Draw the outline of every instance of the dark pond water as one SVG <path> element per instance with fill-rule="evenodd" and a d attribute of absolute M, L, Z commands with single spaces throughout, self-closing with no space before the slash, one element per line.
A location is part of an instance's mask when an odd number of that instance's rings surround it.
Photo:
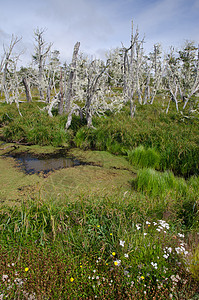
<path fill-rule="evenodd" d="M 23 153 L 24 154 L 19 154 L 12 156 L 17 162 L 18 163 L 18 167 L 22 170 L 27 174 L 33 174 L 37 173 L 37 174 L 41 172 L 45 174 L 49 173 L 50 171 L 77 166 L 81 164 L 86 164 L 82 162 L 81 162 L 75 158 L 67 157 L 49 157 L 39 158 L 35 157 L 30 154 L 26 153 L 25 154 Z"/>

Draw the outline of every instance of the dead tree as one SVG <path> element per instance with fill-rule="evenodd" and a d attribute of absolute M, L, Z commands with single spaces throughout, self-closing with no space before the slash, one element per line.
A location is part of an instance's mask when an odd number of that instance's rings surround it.
<path fill-rule="evenodd" d="M 0 71 L 3 70 L 3 73 L 2 86 L 6 102 L 9 103 L 10 103 L 9 89 L 9 84 L 12 82 L 8 79 L 9 67 L 13 62 L 15 65 L 19 57 L 19 55 L 15 57 L 11 57 L 12 55 L 13 49 L 17 43 L 22 39 L 17 37 L 16 36 L 15 38 L 13 34 L 11 40 L 9 47 L 6 49 L 4 45 L 4 55 L 1 62 L 1 67 Z"/>
<path fill-rule="evenodd" d="M 43 36 L 45 29 L 39 29 L 37 28 L 34 32 L 36 44 L 35 47 L 35 54 L 33 55 L 33 59 L 36 64 L 38 64 L 38 85 L 40 97 L 40 100 L 44 100 L 44 90 L 45 86 L 44 77 L 44 71 L 45 61 L 52 45 L 51 43 L 49 44 L 46 43 Z"/>
<path fill-rule="evenodd" d="M 131 42 L 131 44 L 129 48 L 127 48 L 123 47 L 124 55 L 124 78 L 123 76 L 124 83 L 124 87 L 123 91 L 124 95 L 125 103 L 129 101 L 130 103 L 130 113 L 132 118 L 134 117 L 136 108 L 134 97 L 135 92 L 137 92 L 138 98 L 138 100 L 140 104 L 142 103 L 142 99 L 140 81 L 140 77 L 143 60 L 143 49 L 142 44 L 143 46 L 143 40 L 139 42 L 139 34 L 138 30 L 136 30 L 136 34 L 134 36 L 133 29 L 133 22 L 132 20 Z M 130 54 L 129 56 L 129 52 L 130 50 Z"/>
<path fill-rule="evenodd" d="M 73 87 L 75 76 L 77 61 L 79 48 L 80 46 L 80 42 L 77 42 L 74 47 L 72 62 L 70 68 L 69 77 L 68 79 L 67 90 L 65 102 L 65 106 L 64 111 L 67 113 L 69 113 L 71 105 L 71 100 L 73 91 Z"/>

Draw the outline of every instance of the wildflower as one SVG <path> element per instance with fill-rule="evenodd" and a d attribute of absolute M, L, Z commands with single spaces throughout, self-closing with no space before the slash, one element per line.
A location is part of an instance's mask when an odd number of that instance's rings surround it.
<path fill-rule="evenodd" d="M 97 225 L 98 229 L 100 226 L 101 225 Z"/>
<path fill-rule="evenodd" d="M 124 254 L 125 258 L 128 258 L 130 256 L 128 254 Z"/>
<path fill-rule="evenodd" d="M 70 279 L 70 282 L 73 282 L 74 280 L 74 278 L 72 276 Z"/>
<path fill-rule="evenodd" d="M 157 268 L 157 263 L 155 263 L 151 262 L 151 264 L 156 270 Z"/>
<path fill-rule="evenodd" d="M 148 225 L 152 224 L 148 221 L 146 221 L 146 224 Z"/>
<path fill-rule="evenodd" d="M 144 236 L 148 235 L 146 234 L 148 233 L 144 233 Z"/>
<path fill-rule="evenodd" d="M 177 273 L 176 277 L 175 275 L 171 275 L 171 279 L 173 282 L 173 284 L 177 284 L 180 279 L 181 279 L 179 275 Z"/>
<path fill-rule="evenodd" d="M 96 271 L 97 270 L 93 270 L 94 274 Z"/>
<path fill-rule="evenodd" d="M 112 252 L 112 255 L 115 256 L 117 254 L 114 252 Z"/>
<path fill-rule="evenodd" d="M 2 279 L 4 282 L 7 278 L 8 280 L 8 275 L 4 275 L 3 274 Z"/>
<path fill-rule="evenodd" d="M 159 222 L 161 226 L 162 227 L 168 229 L 170 228 L 169 224 L 167 223 L 163 220 L 159 220 Z"/>
<path fill-rule="evenodd" d="M 112 233 L 109 234 L 112 236 Z"/>
<path fill-rule="evenodd" d="M 121 260 L 117 260 L 115 261 L 114 262 L 115 267 L 116 266 L 120 266 L 121 264 Z"/>
<path fill-rule="evenodd" d="M 120 244 L 123 248 L 124 246 L 125 241 L 120 240 Z"/>
<path fill-rule="evenodd" d="M 184 234 L 178 233 L 178 235 L 180 238 L 184 238 Z"/>
<path fill-rule="evenodd" d="M 136 228 L 138 231 L 141 227 L 141 224 L 136 224 Z"/>
<path fill-rule="evenodd" d="M 27 266 L 25 269 L 25 271 L 26 273 L 29 269 Z"/>
<path fill-rule="evenodd" d="M 144 276 L 141 276 L 140 279 L 144 280 Z"/>

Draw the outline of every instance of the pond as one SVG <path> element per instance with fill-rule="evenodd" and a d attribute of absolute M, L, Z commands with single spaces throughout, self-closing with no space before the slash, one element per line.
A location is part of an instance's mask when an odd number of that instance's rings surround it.
<path fill-rule="evenodd" d="M 52 171 L 64 168 L 69 168 L 73 167 L 78 166 L 85 163 L 78 160 L 78 159 L 70 157 L 59 157 L 59 155 L 53 155 L 45 157 L 46 156 L 40 157 L 36 157 L 32 155 L 29 153 L 19 153 L 21 154 L 8 155 L 15 159 L 19 168 L 27 174 L 39 174 L 41 171 L 44 175 Z"/>

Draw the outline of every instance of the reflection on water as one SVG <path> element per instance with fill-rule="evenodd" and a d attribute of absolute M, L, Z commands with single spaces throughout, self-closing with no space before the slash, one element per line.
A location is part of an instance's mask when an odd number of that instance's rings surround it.
<path fill-rule="evenodd" d="M 65 157 L 53 158 L 36 158 L 32 156 L 29 154 L 21 154 L 14 157 L 17 162 L 19 163 L 19 167 L 25 172 L 28 174 L 32 174 L 42 172 L 46 174 L 47 173 L 53 170 L 55 170 L 63 168 L 67 168 L 77 166 L 81 164 L 77 159 L 69 158 Z"/>

